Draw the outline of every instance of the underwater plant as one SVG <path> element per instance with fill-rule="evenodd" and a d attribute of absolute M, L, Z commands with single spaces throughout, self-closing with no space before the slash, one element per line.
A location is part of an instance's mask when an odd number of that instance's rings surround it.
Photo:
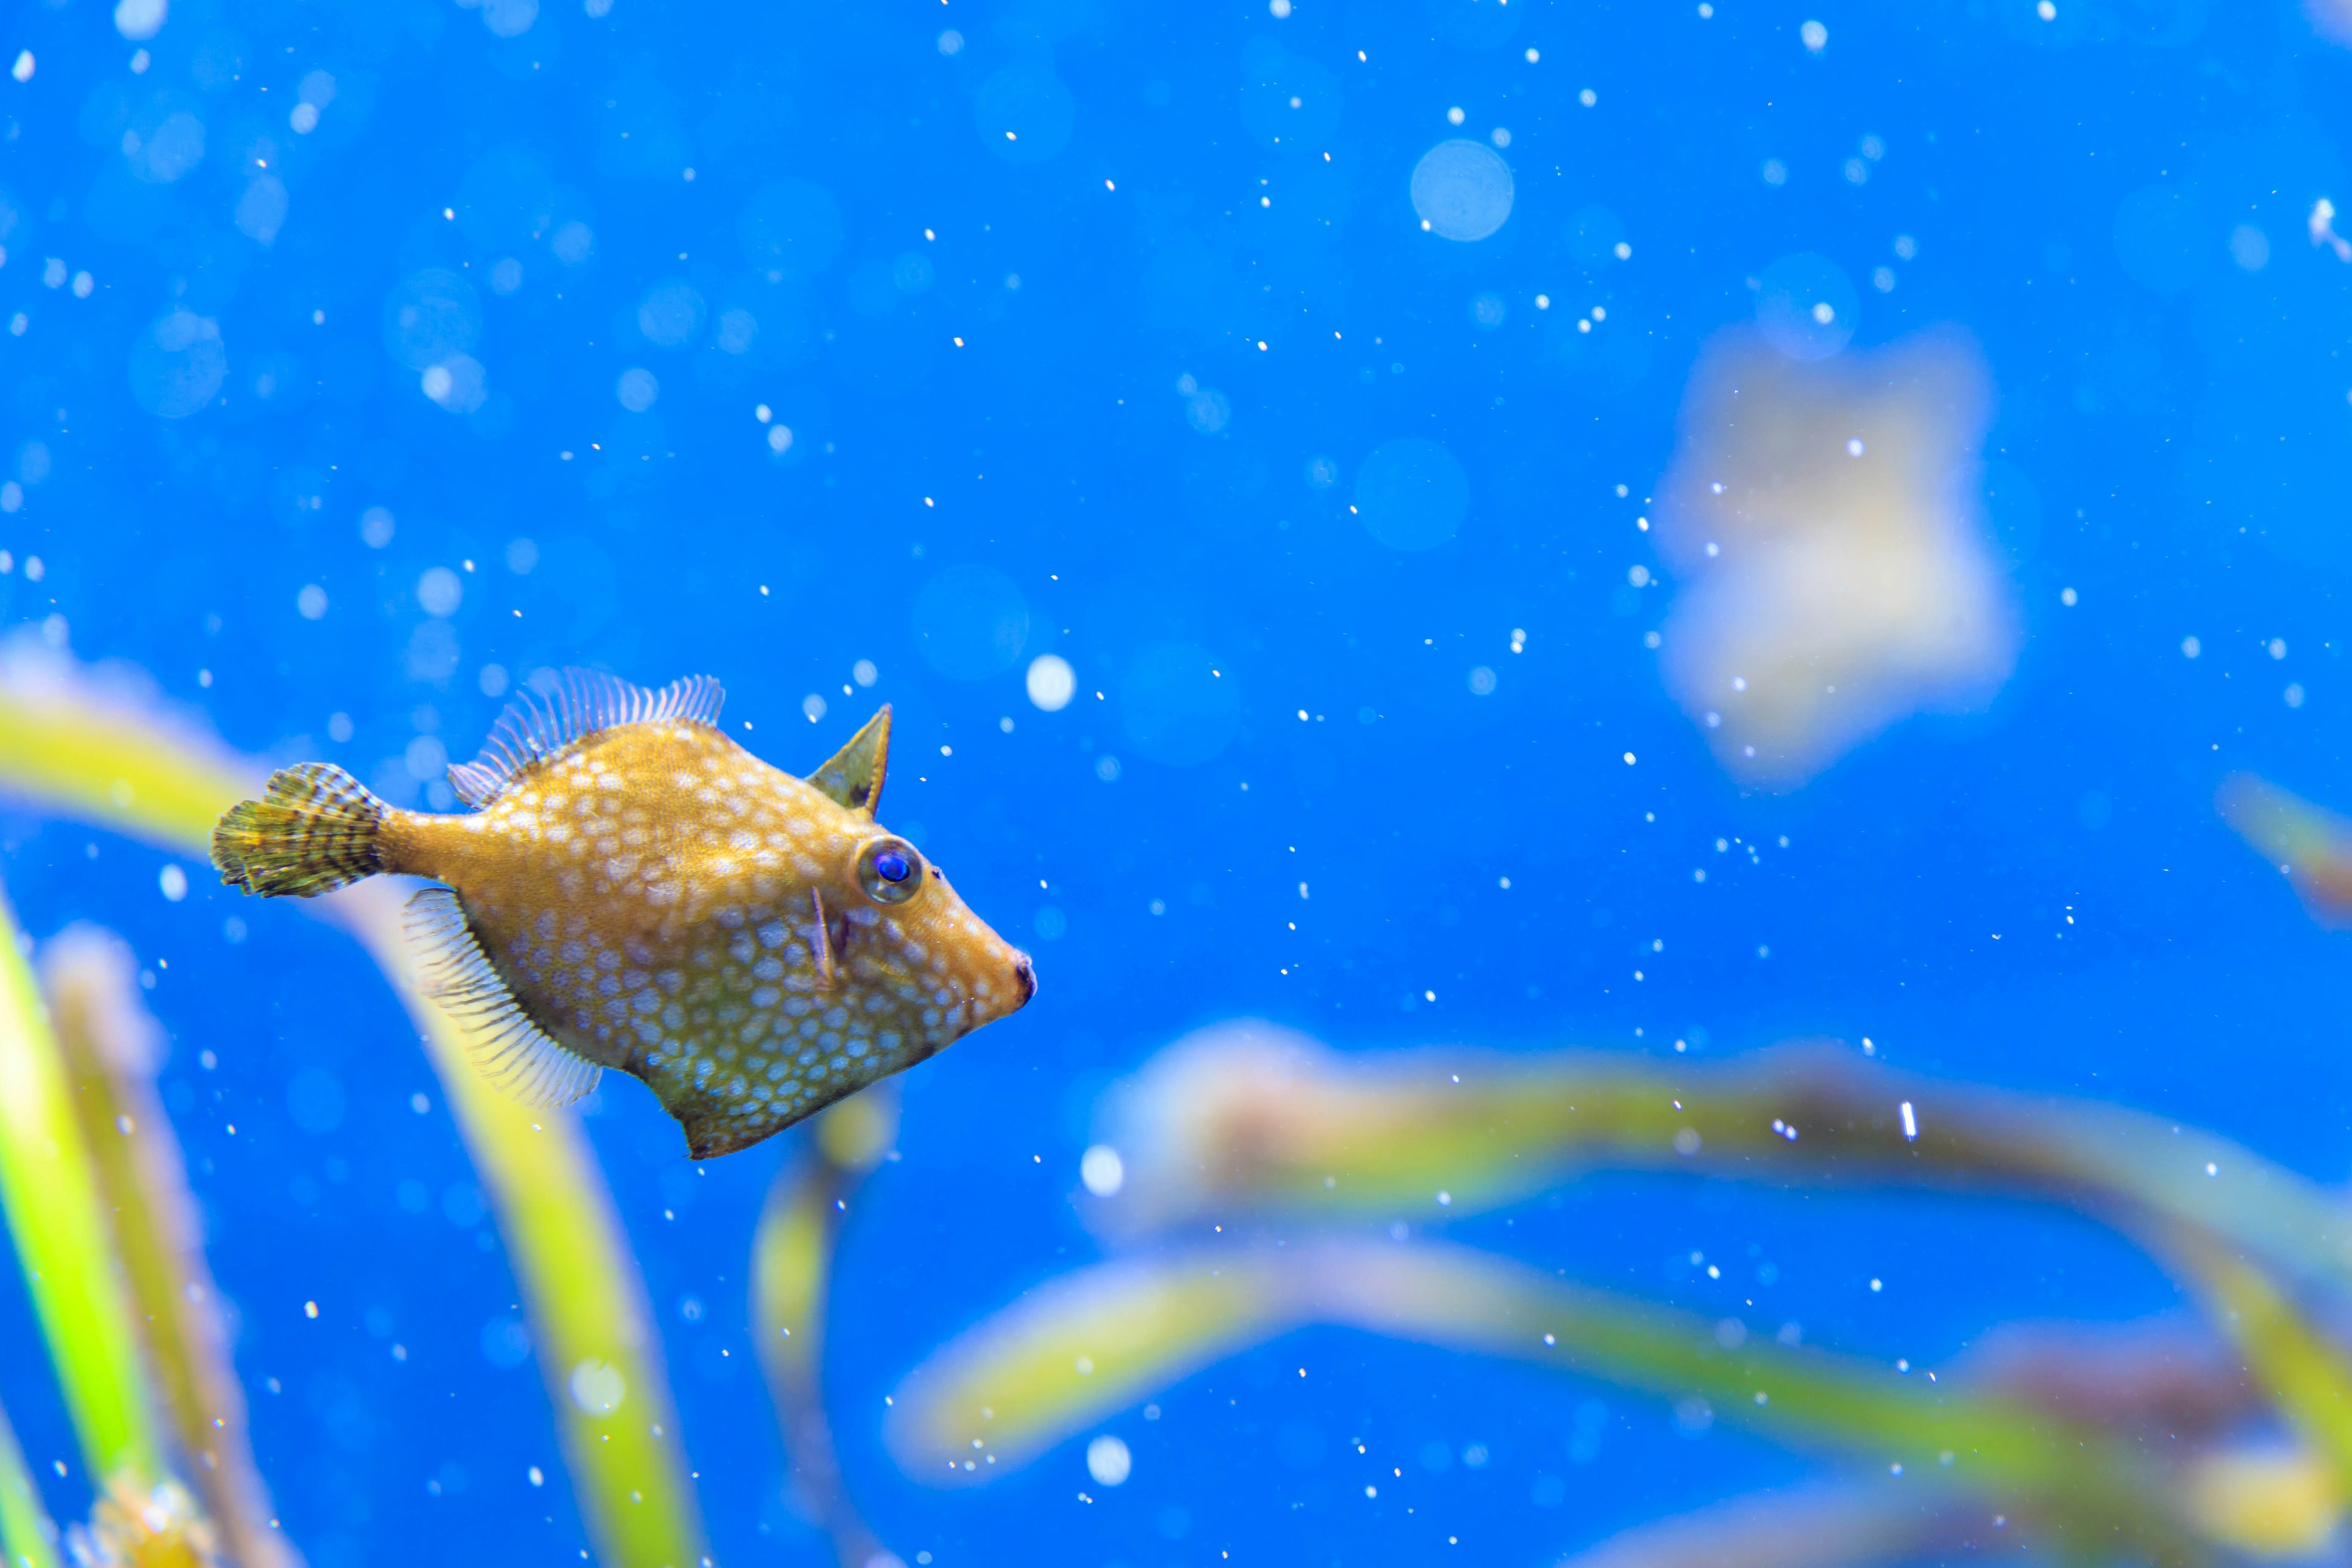
<path fill-rule="evenodd" d="M 2352 923 L 2352 823 L 2252 773 L 2236 773 L 2224 779 L 2216 795 L 2217 807 L 2227 823 L 2288 878 L 2313 919 L 2331 927 Z"/>
<path fill-rule="evenodd" d="M 1832 1462 L 1833 1478 L 1622 1531 L 1573 1561 L 1612 1568 L 1687 1563 L 1874 1564 L 2005 1542 L 2154 1562 L 2309 1555 L 2335 1536 L 2352 1500 L 2352 1368 L 2336 1310 L 2352 1292 L 2352 1247 L 2336 1223 L 2342 1197 L 2228 1140 L 2111 1105 L 2024 1095 L 1905 1074 L 1834 1043 L 1802 1042 L 1710 1065 L 1594 1052 L 1505 1054 L 1451 1048 L 1345 1055 L 1277 1026 L 1246 1022 L 1202 1032 L 1164 1050 L 1098 1108 L 1116 1173 L 1081 1204 L 1108 1256 L 1048 1281 L 924 1356 L 895 1392 L 881 1434 L 899 1468 L 923 1485 L 982 1485 L 1190 1373 L 1307 1324 L 1325 1323 L 1616 1384 Z M 9 940 L 0 1041 L 0 1192 L 99 1497 L 90 1521 L 56 1530 L 0 1423 L 0 1542 L 13 1562 L 299 1563 L 268 1512 L 175 1148 L 152 1088 L 157 1040 L 114 939 L 80 930 L 53 941 L 34 969 Z M 1692 1314 L 1470 1247 L 1367 1227 L 1443 1189 L 1449 1217 L 1493 1211 L 1599 1170 L 1693 1173 L 1790 1186 L 1929 1189 L 2024 1196 L 2091 1215 L 2149 1251 L 2202 1309 L 2203 1329 L 2008 1325 L 1925 1382 L 1867 1360 Z M 504 1100 L 472 1068 L 466 1026 L 425 999 L 393 895 L 380 885 L 341 890 L 312 907 L 366 944 L 419 1026 L 508 1240 L 591 1536 L 607 1563 L 686 1568 L 704 1552 L 646 1293 L 576 1121 Z M 752 1325 L 803 1507 L 847 1568 L 897 1562 L 845 1479 L 825 1398 L 826 1325 L 846 1199 L 893 1155 L 897 1103 L 888 1085 L 831 1106 L 777 1176 L 752 1244 Z M 188 851 L 260 771 L 114 675 L 20 644 L 0 658 L 0 787 L 45 809 Z M 2297 862 L 2334 842 L 2290 797 L 2247 795 L 2246 823 L 2293 826 Z"/>
<path fill-rule="evenodd" d="M 2352 1499 L 2352 1354 L 2320 1306 L 2352 1292 L 2352 1253 L 2336 1219 L 2343 1199 L 2227 1140 L 2109 1105 L 2017 1094 L 1915 1077 L 1835 1045 L 1802 1042 L 1706 1067 L 1590 1052 L 1507 1056 L 1440 1048 L 1346 1057 L 1291 1031 L 1247 1021 L 1201 1031 L 1160 1053 L 1103 1106 L 1102 1147 L 1118 1157 L 1087 1214 L 1114 1255 L 1042 1284 L 926 1357 L 898 1388 L 887 1428 L 892 1454 L 910 1478 L 940 1486 L 985 1482 L 1211 1363 L 1315 1322 L 1597 1376 L 1889 1478 L 1742 1502 L 1596 1547 L 1591 1563 L 1777 1562 L 1790 1541 L 1822 1535 L 1824 1562 L 1895 1563 L 1942 1544 L 1979 1549 L 2001 1531 L 2069 1555 L 2121 1551 L 2146 1562 L 2193 1561 L 2221 1552 L 2299 1556 L 2329 1539 Z M 2032 1196 L 2084 1211 L 2146 1247 L 2206 1310 L 2200 1352 L 2113 1332 L 2080 1344 L 2020 1327 L 1925 1382 L 1891 1368 L 1559 1279 L 1528 1264 L 1403 1235 L 1371 1240 L 1353 1227 L 1443 1188 L 1450 1218 L 1493 1209 L 1599 1169 L 1682 1171 L 1789 1186 L 1903 1186 Z M 1211 1216 L 1235 1238 L 1214 1247 L 1171 1241 Z"/>
<path fill-rule="evenodd" d="M 473 1065 L 476 1028 L 427 1000 L 418 955 L 404 937 L 399 897 L 381 882 L 338 891 L 306 906 L 358 939 L 415 1023 L 485 1188 L 520 1286 L 560 1436 L 591 1536 L 603 1561 L 633 1568 L 693 1568 L 708 1557 L 649 1306 L 604 1182 L 573 1111 L 527 1107 L 501 1095 Z M 1 1096 L 0 1187 L 94 1474 L 121 1498 L 141 1499 L 163 1480 L 148 1411 L 163 1402 L 142 1383 L 126 1311 L 107 1307 L 115 1267 L 95 1196 L 81 1196 L 94 1181 L 55 1055 L 27 1023 L 42 1016 L 27 976 L 18 985 L 6 1060 L 26 1091 Z M 165 710 L 137 670 L 81 666 L 29 637 L 0 647 L 0 789 L 43 810 L 200 857 L 221 814 L 258 783 L 266 768 L 229 752 L 197 721 Z"/>

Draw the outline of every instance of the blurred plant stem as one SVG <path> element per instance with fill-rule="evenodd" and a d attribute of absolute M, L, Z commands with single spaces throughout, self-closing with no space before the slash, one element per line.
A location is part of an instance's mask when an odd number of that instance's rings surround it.
<path fill-rule="evenodd" d="M 5 1568 L 61 1568 L 57 1529 L 43 1506 L 12 1426 L 0 1410 L 0 1554 L 5 1554 Z"/>
<path fill-rule="evenodd" d="M 1640 1524 L 1563 1560 L 1557 1568 L 1861 1568 L 1874 1563 L 1927 1561 L 1973 1549 L 1979 1552 L 2002 1537 L 2007 1522 L 1968 1493 L 1949 1487 L 1923 1498 L 1917 1488 L 1884 1480 L 1822 1486 L 1740 1497 L 1668 1519 Z"/>
<path fill-rule="evenodd" d="M 236 1379 L 228 1331 L 201 1243 L 201 1230 L 179 1146 L 154 1087 L 163 1034 L 140 997 L 134 959 L 120 939 L 94 928 L 75 926 L 43 946 L 39 966 L 82 1135 L 94 1158 L 93 1170 L 147 1355 L 188 1471 L 230 1558 L 243 1568 L 293 1568 L 301 1559 L 276 1527 L 269 1496 L 252 1455 L 242 1389 Z"/>
<path fill-rule="evenodd" d="M 635 1258 L 575 1112 L 525 1107 L 499 1093 L 473 1064 L 466 1029 L 423 994 L 402 924 L 404 893 L 381 881 L 360 884 L 333 896 L 332 917 L 360 938 L 389 976 L 425 1038 L 460 1131 L 490 1195 L 531 1321 L 538 1359 L 556 1411 L 558 1431 L 601 1558 L 629 1568 L 692 1568 L 707 1560 L 698 1509 L 688 1478 L 657 1331 Z"/>
<path fill-rule="evenodd" d="M 469 1032 L 422 994 L 401 925 L 403 892 L 378 879 L 307 903 L 309 909 L 353 932 L 383 969 L 420 1030 L 461 1134 L 484 1181 L 531 1319 L 537 1352 L 590 1535 L 602 1560 L 616 1568 L 697 1568 L 705 1559 L 702 1526 L 679 1447 L 673 1407 L 644 1286 L 600 1172 L 573 1111 L 528 1109 L 500 1096 L 472 1064 Z M 152 696 L 20 641 L 0 651 L 0 788 L 58 815 L 145 840 L 207 865 L 210 831 L 221 812 L 258 785 L 264 765 L 232 754 L 192 723 L 168 716 Z"/>
<path fill-rule="evenodd" d="M 4 896 L 0 896 L 0 1202 L 90 1476 L 100 1489 L 120 1480 L 143 1492 L 163 1479 L 161 1455 L 151 1423 L 145 1375 L 122 1279 L 109 1248 L 110 1230 L 89 1147 L 78 1121 L 61 1051 L 25 955 L 26 945 Z"/>
<path fill-rule="evenodd" d="M 2068 1204 L 2139 1236 L 2183 1225 L 2224 1240 L 2303 1284 L 2326 1284 L 2352 1300 L 2352 1230 L 2336 1196 L 2238 1143 L 2171 1120 L 2110 1105 L 2036 1096 L 1915 1077 L 1826 1042 L 1788 1044 L 1713 1066 L 1578 1051 L 1519 1057 L 1444 1050 L 1344 1055 L 1283 1030 L 1235 1025 L 1173 1047 L 1130 1082 L 1106 1132 L 1129 1158 L 1125 1190 L 1096 1209 L 1107 1230 L 1128 1236 L 1208 1213 L 1421 1214 L 1442 1189 L 1454 1216 L 1520 1199 L 1590 1168 L 1679 1170 L 1776 1184 L 1853 1187 L 1889 1184 L 2024 1193 Z"/>
<path fill-rule="evenodd" d="M 827 1531 L 841 1568 L 870 1568 L 877 1558 L 896 1563 L 847 1494 L 825 1405 L 822 1373 L 835 1255 L 847 1200 L 887 1154 L 896 1138 L 898 1117 L 898 1086 L 887 1079 L 829 1108 L 814 1122 L 803 1153 L 782 1168 L 768 1195 L 753 1243 L 751 1308 L 754 1337 L 782 1428 L 787 1456 L 803 1509 Z"/>
<path fill-rule="evenodd" d="M 1837 1450 L 1927 1485 L 1964 1485 L 2090 1553 L 2129 1542 L 2161 1556 L 2193 1555 L 2194 1535 L 2163 1490 L 2160 1472 L 2107 1434 L 2015 1400 L 1964 1394 L 1853 1359 L 1748 1339 L 1740 1328 L 1560 1281 L 1526 1266 L 1465 1248 L 1311 1237 L 1115 1260 L 1055 1279 L 938 1350 L 900 1385 L 885 1428 L 894 1454 L 910 1477 L 935 1484 L 972 1483 L 1015 1468 L 1113 1412 L 1212 1362 L 1307 1323 L 1327 1323 L 1593 1376 L 1674 1399 L 1685 1426 L 1724 1418 L 1794 1446 Z"/>
<path fill-rule="evenodd" d="M 2177 1229 L 2158 1238 L 2158 1250 L 2176 1260 L 2176 1270 L 2204 1300 L 2209 1316 L 2242 1357 L 2249 1374 L 2320 1461 L 2303 1489 L 2302 1508 L 2272 1507 L 2266 1531 L 2282 1549 L 2315 1550 L 2332 1531 L 2352 1493 L 2352 1371 L 2342 1350 L 2319 1332 L 2266 1275 L 2203 1235 Z"/>
<path fill-rule="evenodd" d="M 2217 791 L 2216 805 L 2224 820 L 2269 862 L 2286 874 L 2312 916 L 2325 925 L 2341 926 L 2352 921 L 2352 823 L 2252 773 L 2241 772 L 2227 775 Z"/>

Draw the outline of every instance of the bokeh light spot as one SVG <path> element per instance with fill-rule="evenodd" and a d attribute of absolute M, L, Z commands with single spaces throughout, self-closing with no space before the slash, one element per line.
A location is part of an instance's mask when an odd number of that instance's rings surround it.
<path fill-rule="evenodd" d="M 1002 573 L 981 564 L 953 566 L 935 575 L 917 595 L 913 607 L 913 634 L 927 663 L 941 674 L 961 680 L 984 679 L 1010 668 L 1018 659 L 1029 633 L 1030 615 L 1026 602 L 1013 583 Z"/>
<path fill-rule="evenodd" d="M 1146 648 L 1130 668 L 1121 691 L 1123 727 L 1136 752 L 1150 760 L 1175 766 L 1195 765 L 1211 760 L 1225 749 L 1238 731 L 1241 715 L 1239 683 L 1204 649 L 1192 644 L 1166 644 Z"/>
<path fill-rule="evenodd" d="M 1355 505 L 1365 528 L 1381 543 L 1401 551 L 1429 550 L 1453 539 L 1467 513 L 1470 499 L 1468 478 L 1458 461 L 1443 445 L 1420 437 L 1405 437 L 1385 443 L 1370 453 L 1359 473 L 1355 488 Z"/>
<path fill-rule="evenodd" d="M 1469 242 L 1484 239 L 1497 231 L 1509 217 L 1516 195 L 1511 169 L 1495 151 L 1478 142 L 1461 137 L 1440 142 L 1423 156 L 1412 171 L 1410 184 L 1412 205 L 1431 232 L 1449 240 Z"/>

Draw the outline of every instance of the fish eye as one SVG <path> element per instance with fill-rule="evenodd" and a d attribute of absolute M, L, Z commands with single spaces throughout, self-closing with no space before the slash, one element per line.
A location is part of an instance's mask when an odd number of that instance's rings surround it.
<path fill-rule="evenodd" d="M 861 849 L 856 867 L 857 880 L 869 897 L 883 904 L 906 902 L 919 891 L 923 882 L 924 862 L 916 847 L 902 838 L 887 837 L 870 842 Z"/>

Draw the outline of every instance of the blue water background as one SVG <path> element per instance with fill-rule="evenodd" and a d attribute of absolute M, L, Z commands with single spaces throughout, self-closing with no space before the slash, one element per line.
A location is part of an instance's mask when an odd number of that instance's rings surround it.
<path fill-rule="evenodd" d="M 1076 1443 L 978 1492 L 914 1487 L 879 1449 L 881 1398 L 932 1344 L 1094 1248 L 1070 1202 L 1097 1094 L 1189 1026 L 1256 1014 L 1353 1048 L 1450 1041 L 1722 1058 L 1798 1033 L 1871 1037 L 1900 1067 L 2147 1106 L 2223 1130 L 2325 1181 L 2352 1160 L 2343 950 L 2213 816 L 2216 780 L 2242 766 L 2341 805 L 2351 271 L 2303 235 L 2314 198 L 2344 200 L 2352 59 L 2286 5 L 2108 0 L 1882 6 L 1330 4 L 730 5 L 551 0 L 516 37 L 432 0 L 173 5 L 142 71 L 100 5 L 12 7 L 0 53 L 34 52 L 31 79 L 0 81 L 5 210 L 0 431 L 22 508 L 0 518 L 0 618 L 139 666 L 245 750 L 333 760 L 393 788 L 421 726 L 466 758 L 499 710 L 478 674 L 581 662 L 650 683 L 711 672 L 746 744 L 804 772 L 888 700 L 900 742 L 885 809 L 1038 964 L 1037 1002 L 908 1076 L 901 1150 L 848 1218 L 830 1372 L 852 1489 L 897 1552 L 951 1563 L 1391 1563 L 1541 1562 L 1632 1522 L 1809 1469 L 1727 1428 L 1682 1436 L 1660 1400 L 1341 1331 L 1307 1331 L 1213 1369 L 1108 1422 L 1137 1455 L 1124 1488 L 1091 1487 Z M 289 1530 L 317 1564 L 576 1562 L 584 1547 L 536 1371 L 500 1361 L 517 1291 L 412 1028 L 355 947 L 298 912 L 195 886 L 167 902 L 156 851 L 7 807 L 0 867 L 31 931 L 98 919 L 135 943 L 176 1044 L 165 1080 L 231 1296 L 260 1453 Z M 1792 252 L 1827 255 L 1859 292 L 1859 349 L 1955 322 L 1981 342 L 1998 391 L 1986 504 L 2027 634 L 2015 675 L 1985 714 L 1903 723 L 1794 795 L 1744 795 L 1717 769 L 1642 645 L 1675 589 L 1629 584 L 1688 368 L 1711 333 L 1751 316 L 1750 277 Z M 2030 1205 L 1604 1176 L 1448 1233 L 1705 1313 L 1802 1321 L 1809 1342 L 1935 1365 L 2000 1320 L 2133 1318 L 2176 1301 L 2153 1268 L 2086 1221 Z M 719 1561 L 820 1563 L 826 1549 L 783 1504 L 781 1446 L 746 1336 L 745 1258 L 758 1204 L 796 1135 L 699 1167 L 639 1085 L 614 1079 L 588 1122 L 651 1289 Z M 1443 443 L 1468 474 L 1471 506 L 1453 543 L 1400 553 L 1349 515 L 1352 480 L 1373 447 L 1408 435 Z M 942 569 L 1000 571 L 1029 611 L 1020 663 L 977 681 L 938 674 L 917 644 L 915 601 Z M 1137 752 L 1129 678 L 1171 644 L 1207 653 L 1238 707 L 1214 756 L 1178 766 Z M 1517 196 L 1506 226 L 1471 244 L 1421 232 L 1406 182 L 1429 147 L 1505 127 Z M 448 413 L 399 355 L 398 290 L 435 268 L 471 290 L 484 400 Z M 61 1512 L 86 1507 L 84 1481 L 13 1276 L 0 1299 L 0 1393 Z M 202 406 L 159 416 L 152 332 L 175 310 L 215 325 L 223 377 Z M 676 280 L 705 306 L 683 346 L 649 342 L 638 307 Z M 1021 665 L 1051 651 L 1076 668 L 1079 700 L 1052 714 L 1024 698 Z M 202 159 L 161 181 L 152 145 L 175 113 L 202 124 Z M 418 599 L 436 566 L 462 585 L 449 652 Z M 236 221 L 265 171 L 287 196 L 269 245 Z M 289 121 L 312 71 L 335 83 L 309 133 Z M 746 353 L 719 345 L 726 310 L 757 321 Z M 550 249 L 566 223 L 593 233 L 576 266 Z M 658 383 L 644 413 L 618 401 L 633 368 Z"/>

